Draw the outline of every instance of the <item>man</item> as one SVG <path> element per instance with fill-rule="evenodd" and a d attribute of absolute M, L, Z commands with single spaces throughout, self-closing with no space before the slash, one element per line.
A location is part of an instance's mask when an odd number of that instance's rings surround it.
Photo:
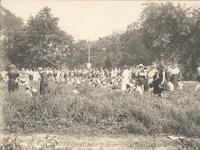
<path fill-rule="evenodd" d="M 14 66 L 13 64 L 9 66 L 8 77 L 9 77 L 8 84 L 8 92 L 14 92 L 14 91 L 19 89 L 18 83 L 17 80 L 20 75 L 15 65 Z"/>
<path fill-rule="evenodd" d="M 198 83 L 195 89 L 195 93 L 200 87 L 200 64 L 197 68 L 197 72 L 198 78 L 197 79 Z"/>
<path fill-rule="evenodd" d="M 41 78 L 40 83 L 40 95 L 45 96 L 47 94 L 48 88 L 48 76 L 45 69 L 44 71 L 42 67 L 39 67 L 38 70 L 40 74 Z"/>

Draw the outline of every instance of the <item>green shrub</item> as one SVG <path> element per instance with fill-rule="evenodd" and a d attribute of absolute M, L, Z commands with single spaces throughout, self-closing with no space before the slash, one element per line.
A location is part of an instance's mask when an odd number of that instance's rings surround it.
<path fill-rule="evenodd" d="M 48 99 L 44 99 L 39 96 L 31 98 L 20 92 L 16 92 L 12 94 L 7 94 L 3 108 L 4 117 L 7 129 L 11 131 L 24 131 L 28 132 L 35 131 L 33 132 L 40 131 L 47 132 L 51 131 L 72 132 L 84 132 L 89 133 L 93 132 L 104 133 L 122 133 L 145 134 L 157 134 L 161 133 L 174 134 L 178 134 L 188 136 L 200 136 L 200 93 L 194 93 L 192 94 L 190 89 L 182 91 L 177 91 L 165 98 L 160 98 L 156 96 L 144 95 L 143 96 L 132 93 L 123 93 L 119 91 L 104 89 L 93 88 L 87 85 L 83 85 L 80 87 L 76 87 L 72 85 L 66 85 L 52 85 Z M 79 93 L 72 93 L 75 89 L 79 91 Z"/>

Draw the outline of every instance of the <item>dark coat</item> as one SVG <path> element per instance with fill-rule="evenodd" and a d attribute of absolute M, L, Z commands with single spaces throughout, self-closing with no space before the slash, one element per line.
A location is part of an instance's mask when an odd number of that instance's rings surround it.
<path fill-rule="evenodd" d="M 41 72 L 40 75 L 41 75 L 40 88 L 40 95 L 44 95 L 43 96 L 48 92 L 48 76 L 46 72 Z"/>
<path fill-rule="evenodd" d="M 17 69 L 12 69 L 14 70 L 9 70 L 8 73 L 9 80 L 8 83 L 8 91 L 10 92 L 14 92 L 14 91 L 19 89 L 18 82 L 16 82 L 16 80 L 19 76 L 19 73 Z"/>

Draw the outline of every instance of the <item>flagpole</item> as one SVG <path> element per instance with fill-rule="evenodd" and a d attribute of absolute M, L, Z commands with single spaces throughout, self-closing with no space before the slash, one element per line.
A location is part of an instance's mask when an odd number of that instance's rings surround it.
<path fill-rule="evenodd" d="M 90 52 L 91 54 L 90 49 L 90 42 L 88 38 L 88 63 L 92 62 L 91 61 L 91 57 L 90 54 L 91 56 Z"/>

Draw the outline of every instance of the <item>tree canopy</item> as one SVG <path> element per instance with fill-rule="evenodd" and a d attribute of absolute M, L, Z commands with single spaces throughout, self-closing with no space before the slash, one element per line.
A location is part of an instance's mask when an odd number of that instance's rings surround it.
<path fill-rule="evenodd" d="M 17 17 L 12 13 L 8 10 L 2 7 L 0 7 L 1 16 L 0 19 L 0 29 L 1 41 L 0 46 L 1 44 L 0 51 L 0 59 L 1 69 L 5 68 L 8 63 L 9 65 L 9 61 L 7 55 L 9 51 L 9 49 L 13 48 L 12 43 L 16 42 L 15 41 L 14 38 L 14 34 L 22 28 L 23 28 L 23 20 L 21 18 Z"/>
<path fill-rule="evenodd" d="M 15 32 L 13 36 L 14 41 L 10 42 L 12 45 L 12 47 L 8 48 L 8 55 L 10 60 L 14 63 L 21 67 L 27 67 L 32 68 L 41 66 L 44 67 L 57 67 L 61 65 L 65 60 L 67 56 L 71 55 L 74 49 L 73 44 L 73 37 L 67 34 L 62 30 L 58 26 L 58 18 L 54 17 L 51 13 L 51 9 L 46 7 L 39 11 L 35 17 L 31 16 L 28 21 L 26 25 L 22 29 Z"/>
<path fill-rule="evenodd" d="M 182 65 L 184 72 L 190 72 L 190 74 L 185 74 L 185 77 L 190 78 L 194 75 L 196 65 L 199 63 L 200 53 L 200 8 L 194 9 L 179 5 L 175 5 L 170 2 L 164 3 L 148 3 L 144 4 L 144 8 L 137 21 L 129 25 L 124 33 L 114 33 L 108 36 L 102 37 L 95 41 L 90 41 L 91 51 L 91 62 L 94 67 L 102 67 L 109 68 L 117 66 L 129 65 L 133 65 L 142 63 L 147 65 L 158 59 L 160 55 L 164 55 L 167 61 L 175 61 Z M 50 8 L 45 7 L 35 16 L 31 16 L 26 24 L 19 18 L 16 17 L 6 9 L 7 15 L 3 19 L 4 24 L 2 24 L 1 30 L 6 37 L 4 41 L 4 50 L 10 61 L 16 64 L 20 67 L 24 67 L 35 68 L 40 66 L 45 67 L 58 67 L 64 65 L 67 67 L 74 67 L 81 66 L 87 62 L 88 52 L 88 41 L 86 40 L 74 41 L 72 36 L 64 32 L 58 25 L 59 19 L 53 16 Z"/>

